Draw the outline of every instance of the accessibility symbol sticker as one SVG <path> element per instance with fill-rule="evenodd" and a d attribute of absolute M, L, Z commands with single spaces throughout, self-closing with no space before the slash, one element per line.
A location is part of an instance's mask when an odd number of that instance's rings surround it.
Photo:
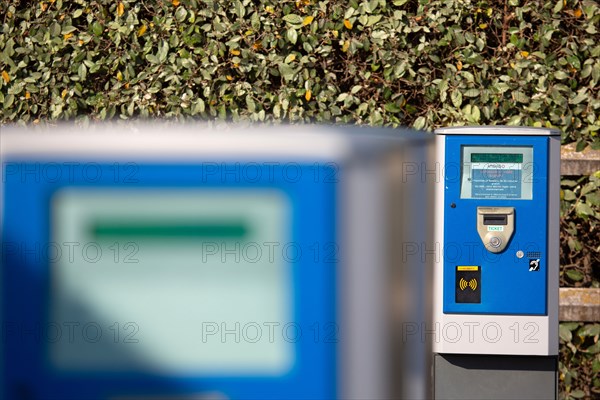
<path fill-rule="evenodd" d="M 529 271 L 539 271 L 540 265 L 540 259 L 530 259 L 529 262 Z"/>

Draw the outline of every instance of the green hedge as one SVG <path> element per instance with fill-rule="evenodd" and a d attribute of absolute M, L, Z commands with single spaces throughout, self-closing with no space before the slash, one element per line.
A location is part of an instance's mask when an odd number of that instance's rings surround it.
<path fill-rule="evenodd" d="M 574 322 L 566 322 L 560 324 L 559 334 L 560 338 L 559 377 L 560 399 L 600 399 L 600 323 L 586 324 Z"/>
<path fill-rule="evenodd" d="M 590 176 L 574 177 L 563 177 L 561 184 L 561 200 L 560 239 L 561 243 L 560 254 L 560 287 L 585 287 L 600 288 L 600 171 L 598 171 Z"/>
<path fill-rule="evenodd" d="M 600 8 L 596 1 L 447 0 L 443 1 L 376 0 L 366 1 L 185 0 L 141 1 L 87 0 L 34 2 L 5 0 L 2 5 L 0 100 L 3 104 L 0 122 L 28 122 L 44 119 L 160 117 L 188 117 L 280 121 L 319 121 L 381 125 L 409 125 L 426 129 L 450 124 L 518 124 L 536 126 L 557 126 L 565 132 L 565 141 L 600 147 L 599 128 L 600 37 L 598 31 Z"/>
<path fill-rule="evenodd" d="M 561 217 L 560 286 L 600 288 L 600 170 L 594 174 L 581 177 L 565 177 L 561 182 Z M 560 323 L 559 387 L 562 399 L 600 398 L 600 323 L 587 324 L 572 322 Z"/>

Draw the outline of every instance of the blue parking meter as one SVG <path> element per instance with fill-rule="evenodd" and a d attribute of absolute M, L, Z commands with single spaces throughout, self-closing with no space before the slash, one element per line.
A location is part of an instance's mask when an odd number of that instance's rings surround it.
<path fill-rule="evenodd" d="M 560 181 L 560 133 L 553 129 L 492 126 L 443 128 L 437 130 L 437 160 L 443 173 L 437 182 L 436 199 L 436 241 L 440 246 L 434 269 L 434 321 L 436 333 L 432 344 L 436 356 L 436 397 L 483 398 L 488 395 L 495 398 L 527 398 L 541 394 L 535 385 L 547 388 L 545 396 L 556 397 L 556 356 L 558 352 L 559 199 Z M 475 385 L 461 381 L 499 382 L 500 370 L 515 372 L 504 377 L 504 384 L 488 392 L 484 383 Z M 530 365 L 531 379 L 523 381 L 525 365 Z M 494 368 L 494 359 L 504 367 Z M 453 375 L 454 384 L 444 380 Z M 465 367 L 477 372 L 467 373 Z M 486 369 L 491 373 L 480 372 Z"/>
<path fill-rule="evenodd" d="M 386 215 L 392 207 L 407 218 L 420 215 L 413 205 L 423 201 L 426 186 L 413 176 L 393 180 L 395 188 L 411 185 L 412 195 L 390 204 L 386 195 L 395 164 L 423 162 L 428 138 L 406 131 L 365 130 L 344 128 L 292 127 L 253 128 L 224 126 L 217 128 L 194 125 L 99 125 L 84 132 L 65 126 L 33 132 L 20 128 L 2 129 L 1 235 L 2 241 L 2 302 L 1 397 L 8 399 L 148 399 L 159 398 L 246 399 L 390 397 L 399 378 L 389 374 L 391 340 L 387 297 L 380 294 L 392 292 L 389 276 L 409 270 L 400 263 L 391 268 L 393 246 L 386 245 Z M 417 273 L 409 301 L 421 304 L 423 277 Z M 421 241 L 425 232 L 417 231 L 402 240 Z M 422 359 L 425 346 L 410 349 Z"/>

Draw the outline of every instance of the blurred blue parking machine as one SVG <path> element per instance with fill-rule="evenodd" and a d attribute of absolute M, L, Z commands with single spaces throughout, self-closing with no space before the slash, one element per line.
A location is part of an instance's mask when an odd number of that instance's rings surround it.
<path fill-rule="evenodd" d="M 219 129 L 193 125 L 131 125 L 127 127 L 98 125 L 83 133 L 66 126 L 30 132 L 20 128 L 3 128 L 1 152 L 2 317 L 1 392 L 4 399 L 108 399 L 197 398 L 208 399 L 357 398 L 422 397 L 426 383 L 426 345 L 401 346 L 394 336 L 402 322 L 424 320 L 424 269 L 418 260 L 403 260 L 400 243 L 420 243 L 426 240 L 426 186 L 412 170 L 426 160 L 429 138 L 413 132 L 370 129 L 302 127 L 247 128 L 226 126 Z M 402 293 L 401 306 L 395 308 L 392 293 Z"/>

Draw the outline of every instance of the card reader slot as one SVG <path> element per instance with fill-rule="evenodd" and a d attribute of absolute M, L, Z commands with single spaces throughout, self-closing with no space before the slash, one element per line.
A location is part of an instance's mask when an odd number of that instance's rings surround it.
<path fill-rule="evenodd" d="M 486 225 L 507 225 L 507 215 L 499 214 L 488 214 L 483 216 L 483 224 Z"/>

